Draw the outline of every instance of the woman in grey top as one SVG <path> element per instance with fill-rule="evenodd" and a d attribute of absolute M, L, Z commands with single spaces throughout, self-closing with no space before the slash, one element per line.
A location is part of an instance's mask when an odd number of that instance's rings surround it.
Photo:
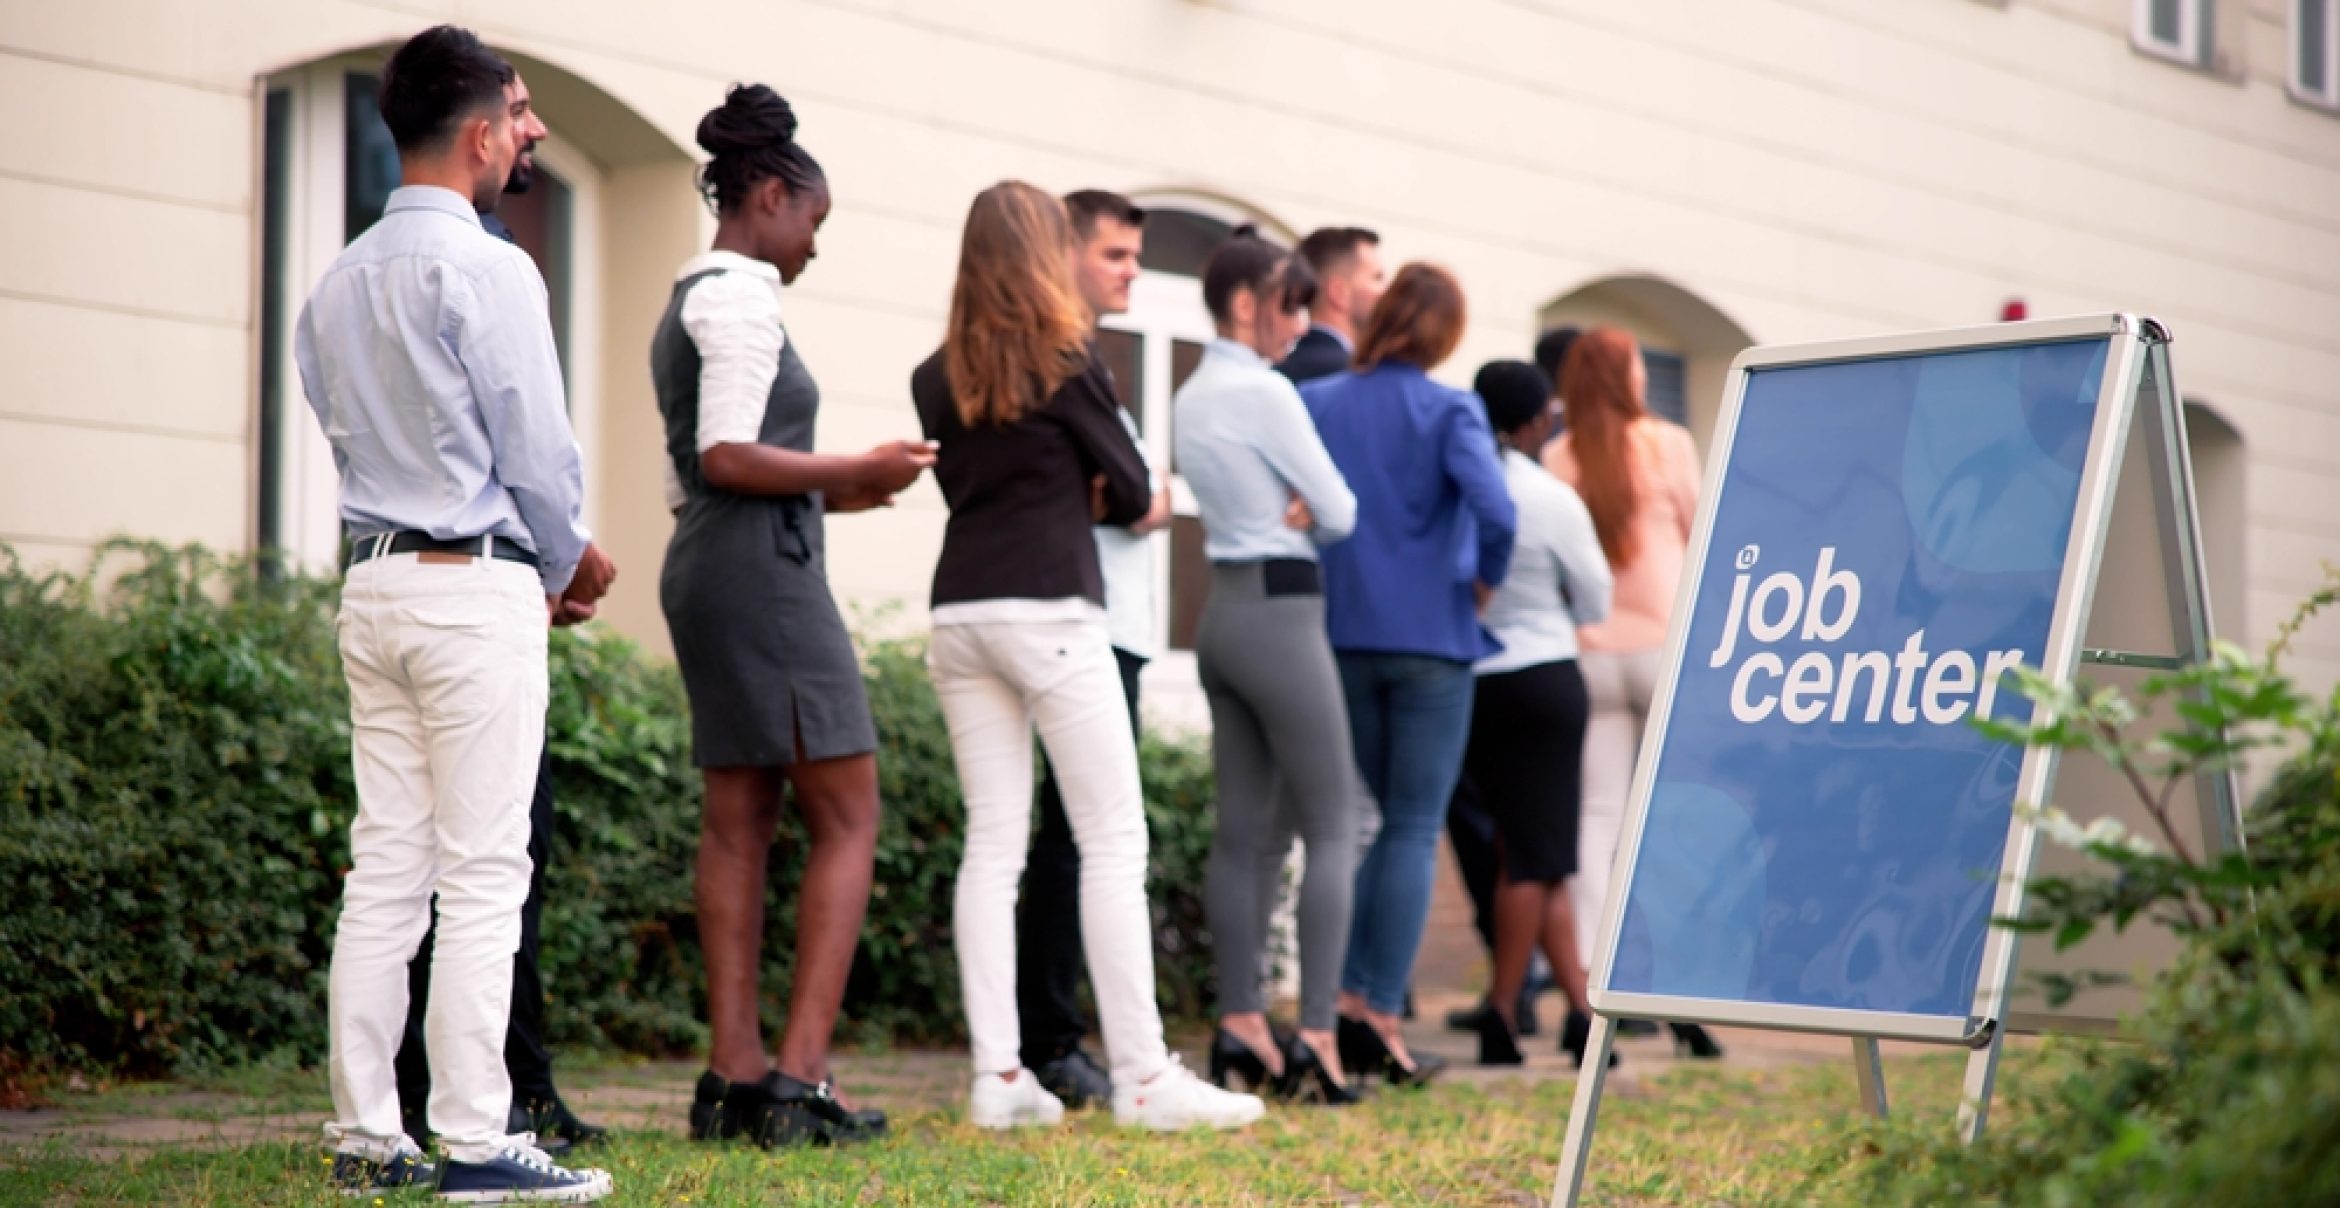
<path fill-rule="evenodd" d="M 824 575 L 824 513 L 882 507 L 934 460 L 924 442 L 893 441 L 859 456 L 812 453 L 818 389 L 781 323 L 779 289 L 804 271 L 831 200 L 823 172 L 792 136 L 797 123 L 787 102 L 764 85 L 740 85 L 700 123 L 698 140 L 711 156 L 699 180 L 719 219 L 712 250 L 684 264 L 651 347 L 652 376 L 666 432 L 668 502 L 678 517 L 662 569 L 659 594 L 692 710 L 694 756 L 706 786 L 694 895 L 708 978 L 712 1051 L 691 1110 L 691 1135 L 704 1141 L 743 1137 L 766 1146 L 864 1140 L 884 1133 L 883 1115 L 849 1110 L 833 1094 L 827 1051 L 869 895 L 879 806 L 874 731 L 855 653 Z M 786 1025 L 775 1061 L 762 1050 L 758 994 L 767 858 L 788 787 L 812 841 L 798 911 L 797 954 Z"/>
<path fill-rule="evenodd" d="M 1494 968 L 1487 1009 L 1479 1018 L 1481 1064 L 1520 1065 L 1515 1011 L 1533 950 L 1540 941 L 1571 1008 L 1561 1044 L 1580 1059 L 1586 1040 L 1587 984 L 1565 881 L 1577 871 L 1581 765 L 1590 706 L 1585 681 L 1577 666 L 1576 628 L 1607 616 L 1614 582 L 1588 510 L 1577 494 L 1533 459 L 1554 426 L 1553 384 L 1536 365 L 1509 360 L 1490 362 L 1473 382 L 1499 444 L 1505 485 L 1516 507 L 1517 529 L 1510 572 L 1486 602 L 1481 621 L 1504 649 L 1477 662 L 1470 737 L 1455 798 L 1476 803 L 1496 824 L 1498 873 L 1494 901 Z"/>
<path fill-rule="evenodd" d="M 1211 1053 L 1211 1076 L 1223 1086 L 1232 1074 L 1288 1098 L 1306 1095 L 1331 1105 L 1355 1102 L 1337 1055 L 1335 1004 L 1351 913 L 1360 796 L 1339 675 L 1326 634 L 1315 546 L 1344 538 L 1354 524 L 1355 499 L 1320 441 L 1296 389 L 1270 367 L 1305 329 L 1313 281 L 1292 256 L 1241 232 L 1211 256 L 1202 286 L 1219 335 L 1175 397 L 1176 461 L 1198 502 L 1214 577 L 1196 642 L 1200 677 L 1211 709 L 1219 811 L 1205 889 L 1221 1002 L 1221 1025 Z M 1288 1046 L 1279 1044 L 1261 1003 L 1262 869 L 1274 828 L 1279 783 L 1296 812 L 1307 855 L 1298 908 L 1302 998 L 1299 1033 Z"/>

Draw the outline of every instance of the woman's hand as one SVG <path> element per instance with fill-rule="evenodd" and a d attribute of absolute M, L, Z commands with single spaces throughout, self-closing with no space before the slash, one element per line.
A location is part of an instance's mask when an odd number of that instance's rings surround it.
<path fill-rule="evenodd" d="M 936 447 L 933 442 L 897 440 L 879 445 L 862 456 L 857 490 L 839 493 L 845 499 L 889 497 L 909 487 L 921 473 L 936 463 Z M 836 505 L 839 510 L 857 510 Z"/>
<path fill-rule="evenodd" d="M 855 513 L 893 506 L 894 494 L 871 491 L 860 491 L 851 493 L 827 495 L 824 500 L 824 510 L 833 514 Z"/>
<path fill-rule="evenodd" d="M 1312 512 L 1300 496 L 1293 494 L 1285 511 L 1283 521 L 1287 528 L 1304 533 L 1311 532 L 1315 526 L 1315 520 Z"/>

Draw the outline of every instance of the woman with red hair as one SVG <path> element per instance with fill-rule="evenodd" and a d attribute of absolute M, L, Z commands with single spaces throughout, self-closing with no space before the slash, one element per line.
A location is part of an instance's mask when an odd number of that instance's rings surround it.
<path fill-rule="evenodd" d="M 1566 431 L 1545 445 L 1544 465 L 1582 497 L 1613 573 L 1613 596 L 1606 620 L 1579 628 L 1580 667 L 1592 703 L 1583 756 L 1578 871 L 1571 883 L 1579 951 L 1589 956 L 1605 909 L 1624 808 L 1652 700 L 1697 504 L 1699 485 L 1698 455 L 1686 429 L 1650 414 L 1646 405 L 1647 371 L 1636 339 L 1616 327 L 1595 327 L 1577 338 L 1564 361 L 1559 387 Z M 1697 1058 L 1720 1057 L 1720 1047 L 1697 1025 L 1675 1025 L 1678 1046 Z"/>

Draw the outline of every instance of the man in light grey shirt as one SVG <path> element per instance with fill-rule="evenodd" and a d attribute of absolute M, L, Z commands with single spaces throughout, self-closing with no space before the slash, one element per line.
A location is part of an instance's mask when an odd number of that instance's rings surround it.
<path fill-rule="evenodd" d="M 343 521 L 354 538 L 336 631 L 349 689 L 357 809 L 329 980 L 332 1182 L 357 1196 L 434 1182 L 443 1197 L 481 1202 L 601 1199 L 612 1187 L 603 1171 L 564 1171 L 506 1124 L 512 1093 L 502 1054 L 523 903 L 530 883 L 529 811 L 544 735 L 548 623 L 566 599 L 590 606 L 615 575 L 580 523 L 582 469 L 566 412 L 542 279 L 525 253 L 485 232 L 477 215 L 495 206 L 520 150 L 523 104 L 511 96 L 512 68 L 467 31 L 440 25 L 408 41 L 385 66 L 380 105 L 401 156 L 402 181 L 380 221 L 350 245 L 319 281 L 298 321 L 295 349 L 305 391 L 334 450 Z M 393 1063 L 406 1012 L 407 966 L 429 924 L 434 890 L 440 911 L 425 1035 L 434 1082 L 427 1115 L 448 1156 L 434 1171 L 403 1131 Z"/>

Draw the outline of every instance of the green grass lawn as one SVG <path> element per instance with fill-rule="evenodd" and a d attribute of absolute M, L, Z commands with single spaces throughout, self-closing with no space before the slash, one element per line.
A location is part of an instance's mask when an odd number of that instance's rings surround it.
<path fill-rule="evenodd" d="M 669 1132 L 626 1131 L 591 1160 L 616 1176 L 615 1204 L 768 1205 L 1153 1205 L 1542 1204 L 1550 1191 L 1573 1088 L 1565 1079 L 1445 1083 L 1416 1094 L 1385 1094 L 1350 1112 L 1285 1107 L 1246 1133 L 1164 1136 L 1124 1131 L 1092 1113 L 1059 1130 L 998 1136 L 969 1128 L 955 1109 L 897 1113 L 895 1135 L 884 1143 L 842 1151 L 763 1152 L 692 1144 Z M 1771 1068 L 1679 1067 L 1633 1082 L 1611 1081 L 1592 1164 L 1590 1203 L 1617 1205 L 1800 1204 L 1826 1199 L 1830 1173 L 1861 1153 L 1849 1060 Z M 225 1149 L 186 1146 L 95 1158 L 51 1142 L 41 1149 L 0 1150 L 0 1205 L 318 1205 L 347 1203 L 324 1186 L 326 1157 L 313 1143 L 277 1142 Z M 1950 1128 L 1961 1066 L 1955 1054 L 1894 1059 L 1888 1071 L 1896 1112 Z M 314 1108 L 316 1076 L 252 1074 L 232 1089 L 283 1107 Z M 2036 1050 L 2010 1052 L 2006 1076 L 2022 1079 L 2056 1058 Z M 74 1110 L 135 1111 L 136 1092 L 114 1091 L 75 1105 Z"/>

